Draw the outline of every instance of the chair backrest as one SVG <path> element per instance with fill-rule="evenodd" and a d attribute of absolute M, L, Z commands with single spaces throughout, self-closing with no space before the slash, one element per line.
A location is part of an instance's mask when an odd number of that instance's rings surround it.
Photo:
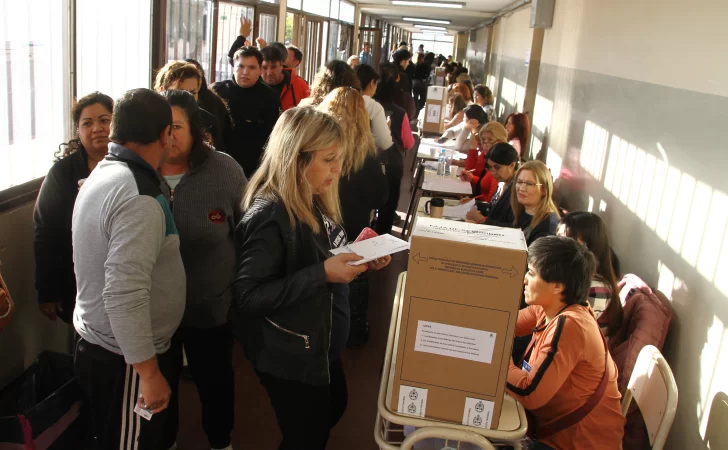
<path fill-rule="evenodd" d="M 711 450 L 728 449 L 728 427 L 725 426 L 728 422 L 728 395 L 723 392 L 718 392 L 715 396 L 712 403 L 705 437 L 706 442 Z"/>
<path fill-rule="evenodd" d="M 674 419 L 678 397 L 678 390 L 671 369 L 658 349 L 651 345 L 647 345 L 640 352 L 628 384 L 622 403 L 622 413 L 626 415 L 633 398 L 636 402 L 643 416 L 648 433 L 650 443 L 654 450 L 661 450 L 663 447 Z"/>

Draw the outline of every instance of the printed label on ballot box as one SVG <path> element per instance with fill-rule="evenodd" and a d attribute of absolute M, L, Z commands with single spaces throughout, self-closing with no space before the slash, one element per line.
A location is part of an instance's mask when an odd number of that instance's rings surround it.
<path fill-rule="evenodd" d="M 418 324 L 415 347 L 415 351 L 424 352 L 491 364 L 496 338 L 496 333 L 420 320 Z"/>

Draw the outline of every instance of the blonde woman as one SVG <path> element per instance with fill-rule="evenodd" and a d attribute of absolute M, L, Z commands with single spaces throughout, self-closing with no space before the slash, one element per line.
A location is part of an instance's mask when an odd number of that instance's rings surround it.
<path fill-rule="evenodd" d="M 284 112 L 274 127 L 260 166 L 246 188 L 243 200 L 244 215 L 235 232 L 239 258 L 237 278 L 232 285 L 233 299 L 228 318 L 236 335 L 269 395 L 283 438 L 279 449 L 325 449 L 330 430 L 342 416 L 347 404 L 346 382 L 341 360 L 331 358 L 329 347 L 343 344 L 335 341 L 347 318 L 340 313 L 346 300 L 347 283 L 367 269 L 366 265 L 353 266 L 348 264 L 361 258 L 354 254 L 331 255 L 329 250 L 345 244 L 346 236 L 342 228 L 337 187 L 340 175 L 343 137 L 341 128 L 334 117 L 311 108 L 296 107 Z M 378 269 L 389 263 L 389 258 L 371 263 L 369 268 Z M 301 405 L 306 405 L 306 414 L 301 414 Z"/>
<path fill-rule="evenodd" d="M 336 118 L 343 130 L 341 180 L 339 186 L 343 223 L 348 239 L 354 241 L 364 228 L 370 225 L 372 211 L 384 206 L 388 198 L 389 192 L 388 182 L 378 158 L 378 153 L 370 127 L 370 122 L 363 96 L 355 89 L 341 86 L 328 94 L 318 108 Z M 367 276 L 360 276 L 350 284 L 349 302 L 351 313 L 347 345 L 351 348 L 359 348 L 368 341 L 369 330 L 367 317 L 369 288 Z"/>
<path fill-rule="evenodd" d="M 511 205 L 515 218 L 513 224 L 517 227 L 522 229 L 526 238 L 527 245 L 531 245 L 536 239 L 544 236 L 555 235 L 560 218 L 557 208 L 552 200 L 553 188 L 552 176 L 547 167 L 543 162 L 536 160 L 523 164 L 517 171 L 511 197 Z"/>

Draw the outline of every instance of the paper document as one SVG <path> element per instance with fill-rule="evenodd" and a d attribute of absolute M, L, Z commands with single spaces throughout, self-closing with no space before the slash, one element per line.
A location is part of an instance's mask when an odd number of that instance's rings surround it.
<path fill-rule="evenodd" d="M 426 191 L 465 195 L 472 195 L 472 188 L 470 182 L 463 181 L 458 178 L 439 176 L 431 172 L 425 172 L 425 179 L 421 188 Z"/>
<path fill-rule="evenodd" d="M 493 356 L 496 333 L 438 323 L 419 320 L 416 337 L 415 351 L 430 353 L 445 356 L 463 359 L 490 364 Z"/>
<path fill-rule="evenodd" d="M 364 259 L 349 263 L 352 265 L 360 265 L 391 254 L 411 248 L 409 242 L 400 239 L 388 234 L 384 234 L 376 237 L 346 245 L 330 251 L 334 255 L 345 253 L 354 253 L 361 256 Z"/>
<path fill-rule="evenodd" d="M 452 218 L 456 218 L 465 219 L 467 214 L 472 208 L 475 204 L 475 200 L 470 200 L 469 202 L 455 206 L 445 206 L 443 209 L 443 216 Z"/>
<path fill-rule="evenodd" d="M 426 122 L 431 123 L 440 123 L 440 117 L 441 105 L 435 104 L 427 104 L 427 113 Z"/>

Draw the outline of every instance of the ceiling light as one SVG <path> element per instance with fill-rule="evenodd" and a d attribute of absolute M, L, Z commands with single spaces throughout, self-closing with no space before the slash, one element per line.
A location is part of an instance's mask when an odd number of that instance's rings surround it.
<path fill-rule="evenodd" d="M 392 0 L 392 5 L 403 6 L 433 7 L 440 8 L 447 8 L 462 9 L 465 5 L 463 3 L 445 2 L 418 1 L 416 0 Z"/>
<path fill-rule="evenodd" d="M 425 25 L 416 24 L 415 27 L 419 28 L 423 30 L 433 30 L 446 31 L 448 30 L 444 27 L 437 26 Z"/>
<path fill-rule="evenodd" d="M 423 34 L 443 35 L 447 35 L 449 34 L 443 31 L 435 31 L 427 30 L 423 30 L 419 32 Z"/>
<path fill-rule="evenodd" d="M 420 18 L 405 17 L 401 18 L 405 21 L 414 22 L 421 22 L 428 23 L 443 24 L 448 25 L 452 22 L 450 20 L 446 20 L 430 19 Z"/>

